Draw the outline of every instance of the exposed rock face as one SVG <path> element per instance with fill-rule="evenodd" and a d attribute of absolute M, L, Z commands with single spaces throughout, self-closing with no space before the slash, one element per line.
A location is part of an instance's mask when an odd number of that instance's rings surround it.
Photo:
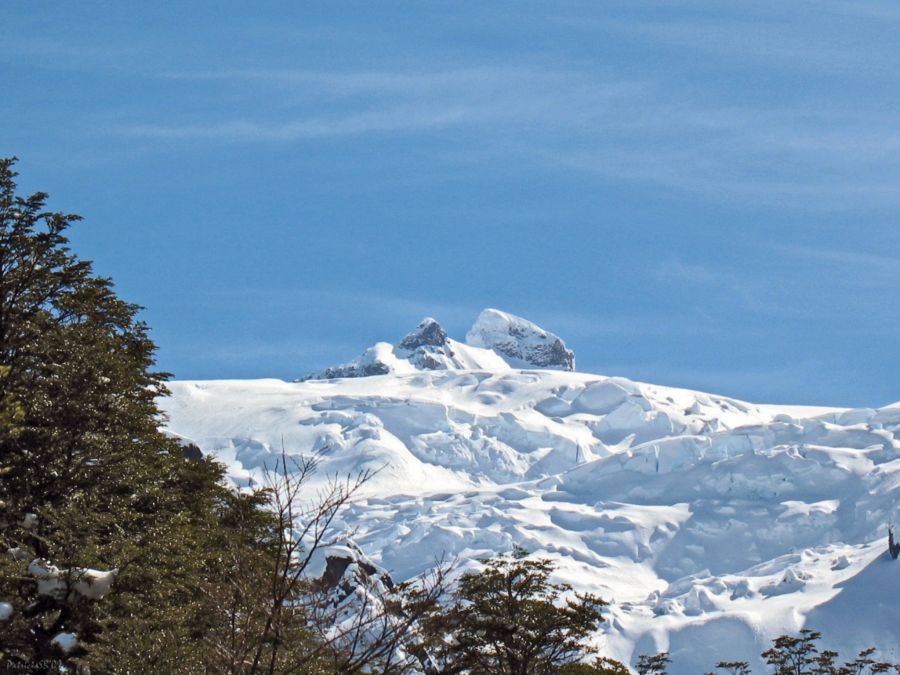
<path fill-rule="evenodd" d="M 347 364 L 327 368 L 317 373 L 312 374 L 302 379 L 331 379 L 342 378 L 363 377 L 388 374 L 391 370 L 385 363 L 378 361 L 363 363 L 354 362 Z"/>
<path fill-rule="evenodd" d="M 387 571 L 378 569 L 362 552 L 356 544 L 348 542 L 346 546 L 336 547 L 326 553 L 326 568 L 322 576 L 317 583 L 320 589 L 329 592 L 334 591 L 331 601 L 338 604 L 352 594 L 357 585 L 373 583 L 369 579 L 376 579 L 387 589 L 394 588 L 394 583 Z"/>
<path fill-rule="evenodd" d="M 475 323 L 467 334 L 466 340 L 469 345 L 493 350 L 509 358 L 532 366 L 569 371 L 573 371 L 575 367 L 575 355 L 559 337 L 522 318 L 494 309 L 489 308 L 482 311 Z"/>
<path fill-rule="evenodd" d="M 492 309 L 485 309 L 467 336 L 468 344 L 454 341 L 434 318 L 426 318 L 412 331 L 395 344 L 381 342 L 371 347 L 355 360 L 308 375 L 302 380 L 349 378 L 393 374 L 408 374 L 424 370 L 471 369 L 495 372 L 515 367 L 574 370 L 574 355 L 557 336 L 524 319 Z"/>
<path fill-rule="evenodd" d="M 450 343 L 448 334 L 436 320 L 430 317 L 423 320 L 414 331 L 405 336 L 397 345 L 393 352 L 399 357 L 407 359 L 417 368 L 427 370 L 440 370 L 459 366 L 454 361 L 455 354 Z"/>
<path fill-rule="evenodd" d="M 196 462 L 203 461 L 203 453 L 197 443 L 190 439 L 179 435 L 166 432 L 166 435 L 174 440 L 180 446 L 182 458 L 188 461 Z"/>
<path fill-rule="evenodd" d="M 363 377 L 388 374 L 402 369 L 417 370 L 436 370 L 465 367 L 464 363 L 458 362 L 452 343 L 443 327 L 433 318 L 426 318 L 411 332 L 395 345 L 388 343 L 379 343 L 365 351 L 360 357 L 346 364 L 328 368 L 302 378 L 303 380 Z"/>
<path fill-rule="evenodd" d="M 187 442 L 185 443 L 181 443 L 182 457 L 187 460 L 197 462 L 202 461 L 203 457 L 201 449 L 193 442 Z"/>
<path fill-rule="evenodd" d="M 448 346 L 448 334 L 443 328 L 435 319 L 428 317 L 423 320 L 416 329 L 403 338 L 397 345 L 398 348 L 413 351 L 420 347 L 427 346 L 440 347 L 444 347 Z"/>

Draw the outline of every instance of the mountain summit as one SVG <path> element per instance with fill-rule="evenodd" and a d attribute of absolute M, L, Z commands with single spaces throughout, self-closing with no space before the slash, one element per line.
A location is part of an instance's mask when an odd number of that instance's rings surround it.
<path fill-rule="evenodd" d="M 469 345 L 494 350 L 516 365 L 526 368 L 535 367 L 571 371 L 575 370 L 575 353 L 568 349 L 562 339 L 525 319 L 496 309 L 488 308 L 483 310 L 466 336 L 466 340 Z"/>
<path fill-rule="evenodd" d="M 525 319 L 491 308 L 482 311 L 472 328 L 468 331 L 465 343 L 453 340 L 435 319 L 428 317 L 422 320 L 417 327 L 396 344 L 381 342 L 375 344 L 353 361 L 311 374 L 301 379 L 331 379 L 392 374 L 409 374 L 425 370 L 482 370 L 494 372 L 512 368 L 529 369 L 536 368 L 574 371 L 574 354 L 558 336 Z"/>

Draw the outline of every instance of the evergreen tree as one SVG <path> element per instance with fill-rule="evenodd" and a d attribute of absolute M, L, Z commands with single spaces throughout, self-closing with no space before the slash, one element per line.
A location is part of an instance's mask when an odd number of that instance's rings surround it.
<path fill-rule="evenodd" d="M 451 642 L 446 656 L 448 672 L 470 671 L 490 675 L 532 675 L 558 673 L 562 667 L 580 660 L 590 651 L 585 640 L 598 626 L 602 619 L 600 610 L 605 604 L 600 598 L 587 594 L 574 594 L 568 585 L 551 583 L 549 578 L 553 568 L 551 561 L 529 559 L 524 549 L 516 549 L 512 556 L 485 560 L 486 568 L 480 572 L 465 574 L 460 578 L 455 603 L 439 620 L 443 626 L 450 626 Z"/>
<path fill-rule="evenodd" d="M 116 297 L 110 280 L 94 274 L 90 265 L 69 250 L 66 231 L 79 217 L 45 210 L 46 194 L 18 197 L 12 159 L 0 160 L 0 549 L 11 553 L 0 557 L 0 602 L 12 604 L 11 616 L 0 625 L 0 669 L 28 666 L 30 672 L 74 672 L 92 666 L 96 672 L 139 673 L 197 673 L 211 668 L 216 634 L 228 631 L 228 615 L 215 590 L 233 562 L 222 553 L 237 550 L 255 565 L 269 566 L 274 523 L 260 499 L 239 495 L 223 486 L 223 467 L 210 461 L 185 461 L 180 446 L 159 431 L 160 417 L 154 400 L 165 392 L 164 375 L 153 371 L 155 346 L 137 315 L 139 308 Z"/>
<path fill-rule="evenodd" d="M 636 667 L 639 675 L 666 675 L 668 666 L 671 662 L 668 652 L 662 652 L 655 655 L 640 655 Z"/>

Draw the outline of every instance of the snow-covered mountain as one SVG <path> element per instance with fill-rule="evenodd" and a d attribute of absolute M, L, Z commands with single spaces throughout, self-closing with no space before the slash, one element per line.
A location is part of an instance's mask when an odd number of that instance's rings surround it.
<path fill-rule="evenodd" d="M 513 365 L 526 368 L 533 367 L 550 368 L 569 371 L 575 370 L 575 355 L 559 337 L 524 319 L 492 308 L 483 310 L 466 336 L 466 340 L 469 345 L 490 349 L 500 354 Z"/>
<path fill-rule="evenodd" d="M 426 318 L 416 328 L 395 345 L 385 342 L 377 343 L 351 362 L 310 374 L 302 379 L 330 379 L 390 374 L 408 374 L 423 370 L 465 369 L 498 372 L 512 367 L 560 369 L 570 371 L 574 369 L 574 354 L 559 337 L 525 319 L 494 309 L 485 309 L 468 332 L 465 344 L 452 339 L 434 318 Z"/>
<path fill-rule="evenodd" d="M 396 345 L 381 342 L 352 363 L 294 384 L 277 380 L 173 382 L 162 406 L 168 415 L 167 428 L 227 463 L 236 484 L 258 479 L 283 446 L 292 454 L 321 453 L 320 480 L 366 468 L 381 469 L 340 523 L 358 530 L 355 540 L 368 558 L 400 580 L 422 573 L 441 553 L 459 557 L 462 571 L 477 568 L 477 558 L 507 551 L 517 544 L 558 563 L 558 579 L 611 600 L 607 623 L 595 639 L 602 652 L 628 662 L 641 653 L 671 650 L 675 675 L 708 671 L 722 657 L 748 660 L 762 671 L 758 656 L 772 637 L 808 626 L 822 631 L 842 653 L 875 643 L 890 653 L 900 642 L 900 606 L 892 596 L 900 578 L 900 563 L 885 556 L 887 528 L 900 514 L 900 403 L 878 409 L 849 410 L 756 405 L 725 397 L 570 371 L 575 359 L 559 338 L 517 317 L 486 309 L 462 344 L 451 339 L 435 321 L 427 320 Z"/>

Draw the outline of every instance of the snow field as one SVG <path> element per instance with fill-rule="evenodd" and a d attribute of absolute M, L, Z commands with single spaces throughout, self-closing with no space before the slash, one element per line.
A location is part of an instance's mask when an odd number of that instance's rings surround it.
<path fill-rule="evenodd" d="M 720 396 L 574 372 L 504 368 L 494 370 L 449 368 L 355 378 L 288 383 L 277 380 L 174 382 L 161 404 L 168 416 L 167 430 L 191 440 L 226 463 L 236 485 L 259 482 L 282 448 L 291 456 L 321 455 L 317 481 L 370 468 L 379 471 L 341 517 L 341 525 L 357 529 L 356 545 L 399 580 L 421 574 L 441 555 L 458 558 L 460 572 L 478 568 L 477 560 L 520 546 L 557 562 L 557 579 L 609 599 L 608 622 L 595 638 L 599 649 L 626 662 L 640 653 L 671 649 L 675 674 L 704 672 L 722 658 L 744 658 L 759 666 L 758 656 L 772 637 L 807 626 L 822 630 L 845 652 L 875 643 L 887 649 L 900 643 L 900 609 L 885 599 L 900 573 L 900 563 L 884 562 L 887 524 L 897 521 L 900 478 L 900 406 L 871 410 L 812 409 L 754 405 Z"/>

